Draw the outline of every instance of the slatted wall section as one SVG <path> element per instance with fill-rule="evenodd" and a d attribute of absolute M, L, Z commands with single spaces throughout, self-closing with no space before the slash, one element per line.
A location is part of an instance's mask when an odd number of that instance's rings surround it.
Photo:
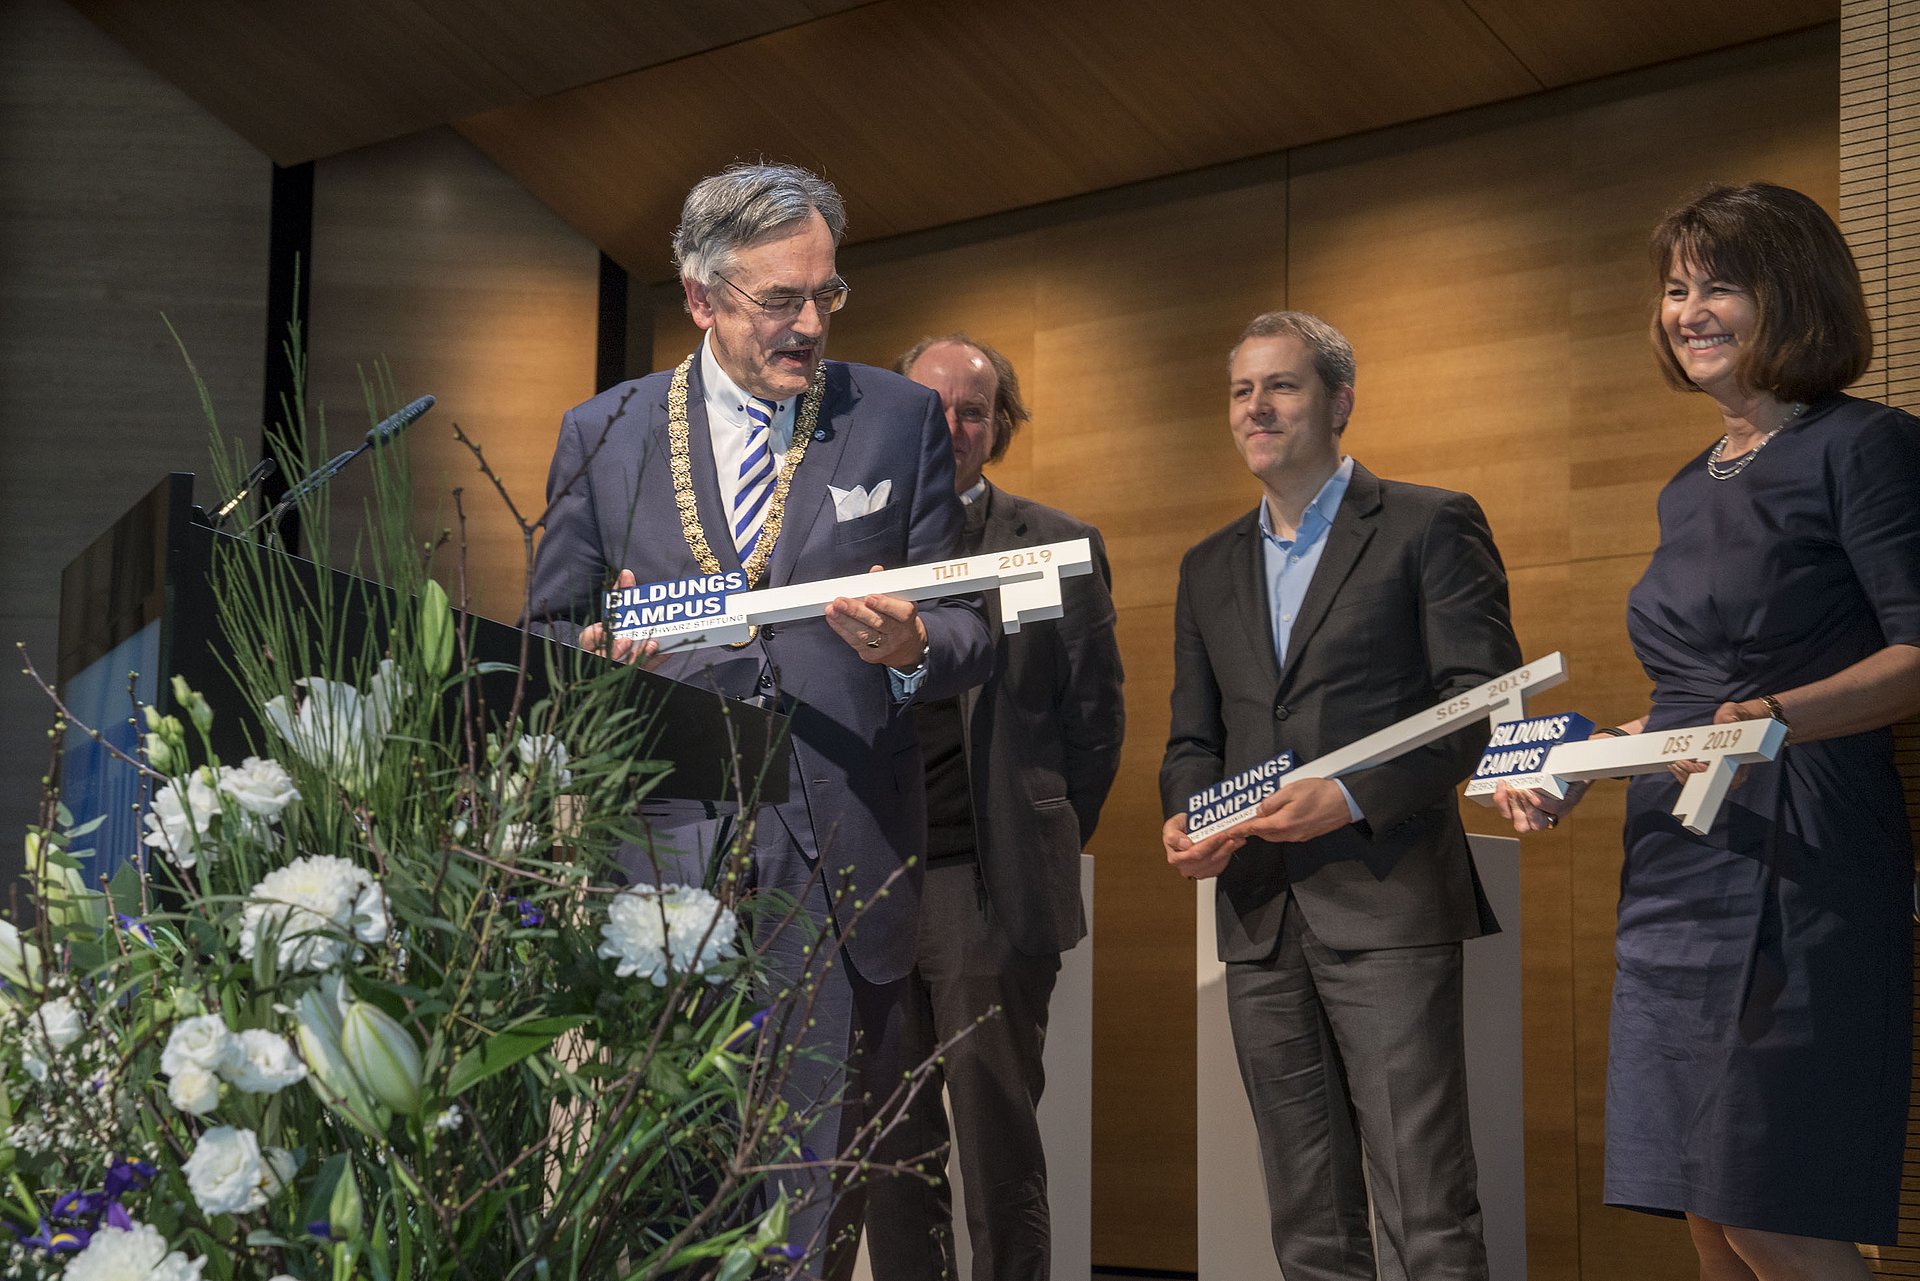
<path fill-rule="evenodd" d="M 1877 328 L 1875 365 L 1854 391 L 1920 413 L 1920 129 L 1920 0 L 1844 0 L 1842 7 L 1841 98 L 1841 224 L 1856 254 Z M 1916 1057 L 1916 1091 L 1910 1105 L 1899 1245 L 1864 1249 L 1876 1276 L 1920 1277 L 1920 1057 Z M 1916 861 L 1920 863 L 1920 721 L 1896 726 L 1896 756 L 1905 786 L 1910 826 L 1914 832 Z M 1915 997 L 1916 1050 L 1920 1052 L 1920 992 Z M 1916 964 L 1920 966 L 1920 930 L 1916 930 Z"/>

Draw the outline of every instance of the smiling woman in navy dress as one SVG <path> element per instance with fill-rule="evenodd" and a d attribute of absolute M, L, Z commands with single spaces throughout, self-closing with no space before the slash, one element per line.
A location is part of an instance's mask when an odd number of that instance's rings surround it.
<path fill-rule="evenodd" d="M 1869 1276 L 1852 1242 L 1894 1242 L 1909 1084 L 1912 1004 L 1912 847 L 1887 726 L 1920 712 L 1920 423 L 1904 412 L 1841 394 L 1869 365 L 1872 335 L 1856 267 L 1837 226 L 1809 197 L 1774 185 L 1713 188 L 1665 217 L 1652 236 L 1653 271 L 1664 289 L 1652 331 L 1668 382 L 1716 402 L 1725 435 L 1680 470 L 1659 497 L 1660 545 L 1628 601 L 1628 632 L 1655 691 L 1650 713 L 1614 732 L 1775 717 L 1789 726 L 1780 759 L 1748 769 L 1706 836 L 1690 835 L 1669 814 L 1686 767 L 1636 779 L 1629 790 L 1610 1031 L 1605 1198 L 1612 1204 L 1687 1218 L 1703 1281 L 1792 1281 Z M 1585 787 L 1559 803 L 1534 792 L 1506 792 L 1499 804 L 1521 832 L 1554 826 Z"/>

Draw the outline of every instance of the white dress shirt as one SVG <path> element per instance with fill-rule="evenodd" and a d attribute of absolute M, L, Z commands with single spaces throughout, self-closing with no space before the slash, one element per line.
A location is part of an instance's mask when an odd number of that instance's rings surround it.
<path fill-rule="evenodd" d="M 710 438 L 719 490 L 726 512 L 729 532 L 737 520 L 736 501 L 740 467 L 747 454 L 747 434 L 751 423 L 747 413 L 748 393 L 742 390 L 713 357 L 709 341 L 703 337 L 700 353 L 700 368 Z M 792 438 L 796 418 L 798 397 L 791 397 L 777 404 L 770 430 L 770 442 L 777 476 Z"/>

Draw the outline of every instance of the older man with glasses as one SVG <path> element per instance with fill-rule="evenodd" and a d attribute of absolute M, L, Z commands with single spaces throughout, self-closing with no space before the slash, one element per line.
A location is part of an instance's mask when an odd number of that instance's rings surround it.
<path fill-rule="evenodd" d="M 946 423 L 936 393 L 882 369 L 823 360 L 830 319 L 850 293 L 834 266 L 846 216 L 838 192 L 821 178 L 788 165 L 736 165 L 695 185 L 673 242 L 689 312 L 706 337 L 677 368 L 614 387 L 566 414 L 548 481 L 549 510 L 529 593 L 529 618 L 578 643 L 735 697 L 767 699 L 792 715 L 792 759 L 785 800 L 762 808 L 755 825 L 746 888 L 794 896 L 813 928 L 769 930 L 768 947 L 786 976 L 815 985 L 787 1097 L 803 1110 L 806 1146 L 823 1156 L 841 1151 L 863 1118 L 861 1064 L 895 1074 L 886 1043 L 914 964 L 927 821 L 913 701 L 954 696 L 989 677 L 994 647 L 977 597 L 915 603 L 880 594 L 836 600 L 821 618 L 763 627 L 746 646 L 662 655 L 653 642 L 609 641 L 597 619 L 603 588 L 739 571 L 753 587 L 787 585 L 945 559 L 954 554 L 964 524 Z M 635 880 L 698 882 L 726 873 L 708 855 L 724 848 L 739 816 L 684 802 L 646 807 L 654 847 L 631 847 L 623 861 Z M 790 1239 L 815 1250 L 858 1215 L 851 1203 L 828 1224 L 829 1190 L 817 1179 Z M 852 1252 L 828 1250 L 825 1275 L 844 1273 Z"/>

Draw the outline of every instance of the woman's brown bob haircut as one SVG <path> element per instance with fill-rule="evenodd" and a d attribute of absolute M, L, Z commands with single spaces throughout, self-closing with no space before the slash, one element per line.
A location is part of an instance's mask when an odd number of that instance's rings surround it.
<path fill-rule="evenodd" d="M 1797 191 L 1764 182 L 1737 186 L 1715 185 L 1667 214 L 1653 231 L 1649 252 L 1655 278 L 1663 287 L 1677 264 L 1701 270 L 1711 278 L 1750 291 L 1755 301 L 1758 328 L 1740 358 L 1739 371 L 1744 387 L 1790 402 L 1808 402 L 1851 385 L 1865 372 L 1872 358 L 1872 330 L 1857 267 L 1839 228 L 1816 202 Z M 1650 329 L 1662 372 L 1670 385 L 1680 390 L 1700 390 L 1685 375 L 1671 349 L 1657 304 Z"/>
<path fill-rule="evenodd" d="M 993 404 L 994 438 L 988 462 L 999 462 L 1005 455 L 1021 425 L 1030 420 L 1031 414 L 1022 396 L 1018 378 L 1010 361 L 995 348 L 971 338 L 962 331 L 948 335 L 925 337 L 902 355 L 895 365 L 896 372 L 907 376 L 916 361 L 932 347 L 949 344 L 971 349 L 979 353 L 994 369 L 997 380 L 997 393 Z"/>

